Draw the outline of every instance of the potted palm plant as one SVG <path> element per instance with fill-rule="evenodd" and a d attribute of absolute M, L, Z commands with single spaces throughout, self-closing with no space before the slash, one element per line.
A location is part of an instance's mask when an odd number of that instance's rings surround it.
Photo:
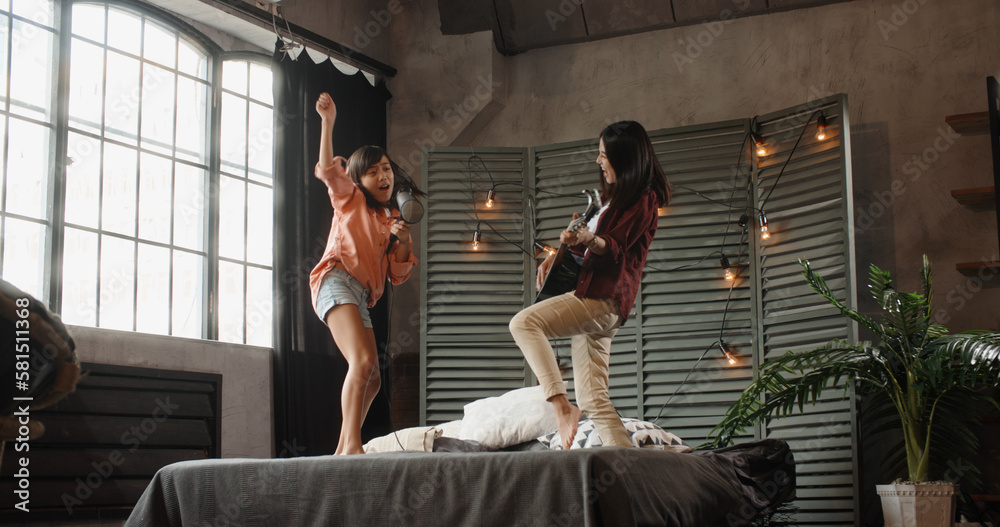
<path fill-rule="evenodd" d="M 894 410 L 905 453 L 908 481 L 894 483 L 902 488 L 892 491 L 893 484 L 879 486 L 887 526 L 952 525 L 954 503 L 953 484 L 942 481 L 943 487 L 927 486 L 947 456 L 942 452 L 974 451 L 979 443 L 969 427 L 975 424 L 975 414 L 969 421 L 969 409 L 982 400 L 996 407 L 993 391 L 1000 386 L 1000 332 L 977 331 L 952 334 L 932 320 L 932 270 L 925 255 L 921 275 L 922 292 L 906 293 L 897 292 L 889 273 L 873 265 L 869 272 L 871 292 L 883 312 L 880 318 L 866 316 L 843 304 L 807 262 L 800 261 L 805 279 L 813 290 L 874 335 L 878 342 L 851 343 L 839 340 L 812 351 L 787 354 L 762 365 L 758 377 L 726 412 L 722 422 L 711 433 L 711 447 L 727 446 L 735 435 L 750 426 L 765 419 L 787 415 L 817 401 L 824 389 L 852 382 L 865 401 L 884 401 Z M 918 494 L 927 494 L 949 510 L 932 513 L 933 504 L 893 505 L 896 494 L 908 500 Z M 943 518 L 946 523 L 917 523 L 931 517 Z"/>

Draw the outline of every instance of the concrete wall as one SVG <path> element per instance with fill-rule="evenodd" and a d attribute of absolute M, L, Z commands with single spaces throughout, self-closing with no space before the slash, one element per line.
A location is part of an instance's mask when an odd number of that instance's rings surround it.
<path fill-rule="evenodd" d="M 723 13 L 707 23 L 580 44 L 544 48 L 509 57 L 496 56 L 489 33 L 466 36 L 441 36 L 435 0 L 403 2 L 399 22 L 393 22 L 390 62 L 400 73 L 390 80 L 389 150 L 398 158 L 409 159 L 424 144 L 523 146 L 584 139 L 596 135 L 606 122 L 633 118 L 653 129 L 747 117 L 772 111 L 835 93 L 848 93 L 851 108 L 857 229 L 857 265 L 863 286 L 869 262 L 891 270 L 902 290 L 917 290 L 921 255 L 926 253 L 934 266 L 938 319 L 952 330 L 1000 328 L 1000 279 L 991 275 L 970 279 L 955 271 L 955 263 L 999 258 L 994 212 L 973 213 L 950 198 L 950 189 L 992 185 L 989 136 L 956 137 L 943 121 L 946 115 L 986 110 L 985 77 L 1000 73 L 1000 6 L 989 0 L 950 2 L 939 0 L 863 0 L 736 20 Z M 486 78 L 495 92 L 484 94 L 482 79 Z M 489 119 L 476 121 L 475 111 L 485 111 Z M 400 294 L 397 305 L 417 302 Z"/>
<path fill-rule="evenodd" d="M 272 349 L 216 342 L 76 326 L 69 328 L 76 344 L 78 357 L 81 362 L 88 362 L 181 371 L 222 374 L 221 453 L 223 458 L 268 458 L 274 456 L 272 363 Z"/>
<path fill-rule="evenodd" d="M 325 0 L 283 0 L 282 7 L 286 19 L 396 67 L 399 74 L 389 79 L 389 148 L 397 162 L 419 175 L 420 148 L 439 145 L 524 146 L 591 138 L 608 122 L 629 117 L 655 129 L 754 116 L 843 91 L 850 98 L 857 233 L 856 238 L 859 294 L 864 310 L 873 309 L 863 286 L 870 262 L 893 271 L 902 290 L 916 290 L 921 255 L 926 253 L 934 264 L 938 319 L 952 330 L 1000 328 L 1000 279 L 988 274 L 970 279 L 955 271 L 955 263 L 999 259 L 994 212 L 976 213 L 959 206 L 949 195 L 951 189 L 991 185 L 991 165 L 988 136 L 956 137 L 944 122 L 946 115 L 986 110 L 985 77 L 1000 73 L 1000 6 L 989 0 L 861 0 L 767 15 L 735 19 L 742 1 L 704 23 L 587 43 L 543 48 L 507 58 L 496 53 L 490 32 L 456 36 L 442 36 L 436 0 L 366 0 L 358 2 L 329 2 Z M 392 352 L 417 352 L 419 344 L 419 318 L 413 315 L 420 285 L 413 280 L 396 289 Z"/>

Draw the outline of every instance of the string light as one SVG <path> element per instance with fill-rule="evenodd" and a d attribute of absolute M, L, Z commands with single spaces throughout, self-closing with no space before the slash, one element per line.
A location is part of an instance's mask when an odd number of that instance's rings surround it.
<path fill-rule="evenodd" d="M 735 349 L 725 343 L 725 341 L 720 339 L 719 343 L 719 347 L 728 363 L 731 365 L 736 365 L 737 363 Z"/>
<path fill-rule="evenodd" d="M 771 234 L 768 229 L 768 225 L 766 216 L 763 210 L 761 210 L 759 215 L 760 231 L 760 235 L 762 240 L 766 240 L 770 238 Z"/>
<path fill-rule="evenodd" d="M 726 280 L 734 280 L 736 275 L 734 270 L 729 261 L 726 255 L 723 254 L 720 260 L 720 264 L 724 270 L 724 276 Z"/>
<path fill-rule="evenodd" d="M 816 122 L 817 130 L 816 139 L 822 141 L 826 139 L 826 133 L 827 123 L 824 113 L 820 112 L 817 118 L 817 124 Z"/>
<path fill-rule="evenodd" d="M 766 143 L 762 136 L 756 132 L 751 132 L 750 136 L 755 145 L 757 149 L 756 150 L 758 157 L 762 157 L 767 154 Z"/>
<path fill-rule="evenodd" d="M 485 204 L 487 208 L 493 208 L 495 196 L 496 194 L 494 189 L 490 189 L 488 192 L 486 202 Z"/>
<path fill-rule="evenodd" d="M 552 255 L 556 254 L 556 249 L 550 246 L 542 244 L 536 241 L 533 246 L 540 251 L 546 252 L 547 254 Z M 536 257 L 538 253 L 536 250 Z"/>
<path fill-rule="evenodd" d="M 473 250 L 478 250 L 480 245 L 481 237 L 480 224 L 477 224 L 477 227 L 473 235 L 473 239 L 472 246 Z"/>

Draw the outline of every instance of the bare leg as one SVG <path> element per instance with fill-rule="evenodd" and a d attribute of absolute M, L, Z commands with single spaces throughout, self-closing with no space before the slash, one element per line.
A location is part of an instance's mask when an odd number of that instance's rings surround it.
<path fill-rule="evenodd" d="M 569 450 L 571 446 L 577 430 L 581 414 L 581 410 L 576 406 L 569 402 L 566 394 L 560 394 L 549 398 L 548 401 L 553 404 L 557 421 L 558 429 L 565 450 Z"/>
<path fill-rule="evenodd" d="M 369 343 L 369 347 L 372 351 L 374 359 L 374 367 L 373 374 L 369 376 L 369 380 L 366 386 L 364 397 L 363 415 L 362 422 L 367 415 L 368 411 L 380 388 L 380 373 L 377 355 L 377 346 L 373 330 L 372 328 L 366 328 L 366 331 Z"/>
<path fill-rule="evenodd" d="M 380 385 L 380 381 L 374 337 L 372 330 L 364 327 L 358 306 L 349 304 L 344 304 L 333 307 L 328 313 L 326 320 L 336 344 L 348 363 L 348 370 L 343 387 L 341 404 L 343 416 L 343 421 L 336 454 L 359 454 L 364 452 L 360 430 L 368 409 Z"/>

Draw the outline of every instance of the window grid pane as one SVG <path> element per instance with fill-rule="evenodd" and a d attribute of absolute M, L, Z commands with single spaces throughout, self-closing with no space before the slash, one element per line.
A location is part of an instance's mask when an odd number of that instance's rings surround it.
<path fill-rule="evenodd" d="M 9 79 L 8 62 L 8 56 L 11 42 L 9 37 L 11 18 L 0 11 L 0 22 L 5 34 L 0 39 L 0 69 L 3 72 L 5 81 L 0 83 L 0 95 L 6 100 L 7 94 L 7 84 L 6 79 Z M 6 113 L 7 109 L 5 105 L 2 110 Z"/>
<path fill-rule="evenodd" d="M 272 345 L 272 309 L 273 299 L 272 270 L 247 266 L 246 271 L 247 275 L 246 284 L 247 290 L 246 321 L 246 344 L 269 347 Z"/>
<path fill-rule="evenodd" d="M 51 181 L 50 168 L 54 143 L 54 114 L 51 102 L 56 60 L 57 39 L 54 27 L 54 5 L 52 0 L 16 0 L 13 5 L 6 1 L 0 3 L 0 67 L 5 75 L 0 90 L 0 202 L 0 277 L 42 301 L 47 301 L 48 284 L 47 273 L 51 257 L 48 248 L 51 225 Z"/>
<path fill-rule="evenodd" d="M 224 287 L 220 276 L 220 340 L 236 340 L 238 335 L 247 344 L 270 346 L 272 337 L 273 195 L 273 113 L 271 91 L 271 72 L 265 67 L 243 60 L 225 61 L 223 73 L 222 114 L 222 174 L 220 184 L 220 257 L 225 259 L 220 265 L 220 275 L 227 272 L 230 277 Z M 237 267 L 244 280 L 242 288 L 236 290 Z M 237 302 L 242 306 L 242 318 L 238 319 L 235 314 Z M 226 312 L 223 323 L 224 305 L 232 306 Z M 239 332 L 234 328 L 238 321 L 241 325 Z"/>
<path fill-rule="evenodd" d="M 72 250 L 94 263 L 79 272 L 63 269 L 63 304 L 80 323 L 112 328 L 199 338 L 204 338 L 206 285 L 208 202 L 207 195 L 210 125 L 208 64 L 210 57 L 171 28 L 126 8 L 79 3 L 72 6 L 68 162 L 66 181 L 66 256 Z M 84 239 L 99 240 L 99 246 Z"/>
<path fill-rule="evenodd" d="M 203 322 L 204 314 L 201 300 L 205 293 L 205 281 L 206 257 L 181 250 L 173 250 L 173 280 L 171 292 L 172 297 L 171 330 L 172 335 L 194 338 L 203 338 Z"/>
<path fill-rule="evenodd" d="M 45 290 L 44 275 L 43 271 L 45 267 L 45 243 L 47 236 L 47 226 L 43 224 L 9 217 L 4 218 L 3 233 L 3 250 L 4 256 L 2 274 L 3 279 L 39 299 L 43 299 Z"/>
<path fill-rule="evenodd" d="M 16 118 L 10 118 L 9 125 L 6 172 L 6 201 L 5 211 L 41 220 L 47 219 L 49 193 L 49 169 L 51 128 Z"/>
<path fill-rule="evenodd" d="M 0 108 L 0 275 L 43 301 L 49 285 L 51 209 L 62 207 L 60 272 L 62 315 L 67 323 L 204 339 L 206 329 L 216 325 L 221 340 L 267 346 L 272 343 L 273 247 L 273 119 L 272 76 L 267 64 L 240 59 L 221 62 L 223 86 L 214 88 L 209 74 L 213 57 L 179 30 L 123 5 L 72 2 L 70 19 L 68 92 L 58 94 L 68 100 L 67 125 L 65 189 L 53 189 L 51 178 L 55 140 L 55 64 L 61 63 L 56 11 L 62 4 L 53 0 L 0 0 L 0 68 L 6 73 Z M 209 188 L 220 187 L 219 240 L 209 238 Z M 221 128 L 211 131 L 213 89 L 221 90 Z M 222 147 L 216 154 L 225 176 L 210 171 L 212 134 L 218 134 Z M 218 294 L 218 321 L 208 322 L 205 305 L 211 288 Z M 220 243 L 221 258 L 210 262 L 208 243 Z M 219 272 L 218 283 L 208 283 L 210 265 Z M 53 194 L 65 194 L 65 203 L 50 203 Z"/>
<path fill-rule="evenodd" d="M 50 28 L 52 27 L 54 18 L 54 5 L 53 0 L 13 0 L 11 5 L 13 14 L 23 17 Z"/>
<path fill-rule="evenodd" d="M 51 29 L 14 19 L 12 24 L 10 48 L 10 112 L 46 122 L 51 116 L 51 97 L 53 82 L 53 73 L 52 60 L 55 44 L 55 35 Z"/>
<path fill-rule="evenodd" d="M 173 150 L 175 108 L 177 107 L 175 96 L 176 76 L 173 72 L 151 64 L 144 64 L 142 78 L 141 127 L 142 147 L 169 155 Z"/>
<path fill-rule="evenodd" d="M 170 330 L 170 272 L 170 249 L 140 243 L 138 253 L 138 264 L 136 314 L 136 330 L 142 332 L 167 335 Z"/>
<path fill-rule="evenodd" d="M 219 261 L 219 340 L 225 342 L 244 343 L 244 314 L 246 303 L 245 266 L 227 261 Z"/>
<path fill-rule="evenodd" d="M 70 228 L 65 229 L 64 251 L 64 261 L 73 263 L 63 266 L 63 287 L 62 318 L 65 323 L 78 325 L 95 326 L 97 322 L 98 237 L 96 233 Z"/>
<path fill-rule="evenodd" d="M 102 5 L 84 4 L 77 4 L 73 6 L 71 25 L 71 31 L 73 35 L 82 37 L 103 44 L 105 40 L 106 7 Z"/>
<path fill-rule="evenodd" d="M 83 131 L 100 134 L 103 123 L 104 63 L 105 57 L 104 49 L 99 46 L 88 43 L 78 39 L 73 39 L 71 45 L 71 75 L 69 113 L 70 126 Z"/>
<path fill-rule="evenodd" d="M 129 331 L 134 330 L 135 302 L 135 242 L 112 236 L 102 235 L 100 239 L 99 304 L 99 327 Z"/>
<path fill-rule="evenodd" d="M 168 244 L 170 240 L 171 214 L 171 204 L 170 199 L 172 184 L 172 168 L 173 164 L 170 159 L 150 154 L 142 154 L 140 165 L 139 190 L 139 238 Z"/>

